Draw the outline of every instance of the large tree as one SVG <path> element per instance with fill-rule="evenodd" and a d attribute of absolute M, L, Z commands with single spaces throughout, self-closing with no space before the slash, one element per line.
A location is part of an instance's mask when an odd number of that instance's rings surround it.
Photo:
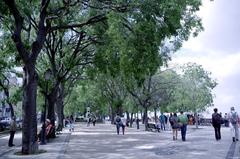
<path fill-rule="evenodd" d="M 202 28 L 200 18 L 195 14 L 201 4 L 201 1 L 172 0 L 166 1 L 160 1 L 156 0 L 152 1 L 138 1 L 136 0 L 127 13 L 120 14 L 112 13 L 109 14 L 107 24 L 102 24 L 100 28 L 95 28 L 96 32 L 106 32 L 102 35 L 104 39 L 100 45 L 97 45 L 96 62 L 96 66 L 103 72 L 111 75 L 114 77 L 121 73 L 124 77 L 125 84 L 130 92 L 133 94 L 137 86 L 139 90 L 143 89 L 146 98 L 142 99 L 144 107 L 148 107 L 150 100 L 150 95 L 151 89 L 150 85 L 152 77 L 158 69 L 170 59 L 170 52 L 173 52 L 180 48 L 183 41 L 187 40 L 191 34 L 196 35 Z"/>
<path fill-rule="evenodd" d="M 0 2 L 0 19 L 7 31 L 11 32 L 14 43 L 18 52 L 18 56 L 22 62 L 24 75 L 23 80 L 23 124 L 22 147 L 22 153 L 27 154 L 35 153 L 38 149 L 37 136 L 36 102 L 36 98 L 38 81 L 38 75 L 35 68 L 36 66 L 37 59 L 43 47 L 47 34 L 55 30 L 75 28 L 81 28 L 90 24 L 98 22 L 105 18 L 105 14 L 100 14 L 92 16 L 87 16 L 83 13 L 87 12 L 86 8 L 104 9 L 108 10 L 110 9 L 118 11 L 123 11 L 126 6 L 119 5 L 118 2 L 101 1 L 101 5 L 97 6 L 92 5 L 92 2 L 86 1 L 57 1 L 43 0 L 39 3 L 38 1 L 25 1 L 5 0 Z M 78 17 L 81 16 L 83 20 L 74 21 L 75 17 Z"/>
<path fill-rule="evenodd" d="M 211 78 L 211 73 L 205 70 L 202 66 L 195 63 L 188 63 L 181 67 L 181 74 L 179 74 L 180 78 L 179 83 L 176 84 L 176 88 L 173 93 L 171 97 L 171 101 L 168 106 L 169 110 L 192 112 L 195 114 L 196 121 L 198 121 L 198 118 L 197 113 L 204 111 L 209 107 L 212 106 L 214 94 L 213 93 L 213 89 L 216 87 L 217 83 L 214 79 Z"/>

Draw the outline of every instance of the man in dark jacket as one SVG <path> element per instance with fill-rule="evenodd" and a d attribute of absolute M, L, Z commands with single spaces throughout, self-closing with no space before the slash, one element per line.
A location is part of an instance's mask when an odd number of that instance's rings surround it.
<path fill-rule="evenodd" d="M 17 126 L 16 123 L 16 118 L 17 117 L 13 116 L 10 123 L 10 136 L 8 144 L 9 147 L 15 146 L 13 143 L 14 136 L 16 131 Z"/>
<path fill-rule="evenodd" d="M 220 140 L 221 138 L 221 130 L 220 132 L 221 126 L 221 122 L 222 118 L 220 114 L 218 113 L 218 109 L 216 108 L 214 108 L 214 113 L 212 115 L 212 124 L 214 128 L 215 132 L 215 136 L 216 140 Z"/>

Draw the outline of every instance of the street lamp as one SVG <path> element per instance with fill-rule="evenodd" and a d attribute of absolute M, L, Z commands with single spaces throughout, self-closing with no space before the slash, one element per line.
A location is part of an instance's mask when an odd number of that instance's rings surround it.
<path fill-rule="evenodd" d="M 42 125 L 41 140 L 41 145 L 47 144 L 46 143 L 45 141 L 46 137 L 46 133 L 45 135 L 46 131 L 46 127 L 45 123 L 46 119 L 46 111 L 47 103 L 48 87 L 48 82 L 51 77 L 52 73 L 50 69 L 47 69 L 45 73 L 44 74 L 44 78 L 46 82 L 45 95 L 45 101 L 43 113 L 43 121 Z"/>

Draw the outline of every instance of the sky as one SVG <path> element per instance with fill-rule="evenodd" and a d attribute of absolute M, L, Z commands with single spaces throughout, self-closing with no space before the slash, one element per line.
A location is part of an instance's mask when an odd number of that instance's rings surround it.
<path fill-rule="evenodd" d="M 211 114 L 214 107 L 218 108 L 219 112 L 226 113 L 230 111 L 230 107 L 234 106 L 236 110 L 240 113 L 240 83 L 240 67 L 237 66 L 240 65 L 240 20 L 239 22 L 240 12 L 239 8 L 240 4 L 240 0 L 216 0 L 212 1 L 208 0 L 203 0 L 203 5 L 198 13 L 202 20 L 204 31 L 200 32 L 198 36 L 194 38 L 193 37 L 183 44 L 183 47 L 177 52 L 173 56 L 171 63 L 176 63 L 181 64 L 189 62 L 195 62 L 198 64 L 202 65 L 204 69 L 212 73 L 211 77 L 217 81 L 218 85 L 213 91 L 215 95 L 214 100 L 214 106 L 208 109 L 209 114 Z"/>

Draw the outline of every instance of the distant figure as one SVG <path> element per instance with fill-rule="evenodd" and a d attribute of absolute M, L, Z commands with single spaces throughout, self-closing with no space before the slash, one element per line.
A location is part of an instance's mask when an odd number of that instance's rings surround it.
<path fill-rule="evenodd" d="M 181 130 L 182 141 L 186 141 L 186 133 L 187 129 L 188 119 L 187 115 L 183 114 L 183 111 L 181 111 L 179 117 L 178 115 L 179 122 L 181 126 L 180 128 Z"/>
<path fill-rule="evenodd" d="M 176 113 L 172 114 L 174 115 L 170 114 L 170 116 L 169 120 L 172 127 L 173 139 L 173 140 L 177 140 L 178 130 L 179 127 L 178 122 L 178 118 Z"/>
<path fill-rule="evenodd" d="M 117 132 L 118 136 L 119 135 L 120 127 L 122 127 L 122 133 L 124 136 L 125 126 L 120 116 L 119 115 L 118 113 L 117 116 L 116 116 L 114 121 L 115 121 Z"/>
<path fill-rule="evenodd" d="M 72 114 L 69 119 L 69 131 L 74 131 L 74 124 L 73 126 L 74 122 L 74 119 Z"/>
<path fill-rule="evenodd" d="M 10 136 L 8 144 L 9 147 L 15 146 L 13 143 L 14 136 L 16 131 L 17 126 L 16 123 L 16 118 L 17 117 L 13 116 L 10 122 Z"/>
<path fill-rule="evenodd" d="M 161 130 L 165 130 L 165 126 L 166 118 L 164 114 L 162 112 L 161 115 L 159 117 L 160 122 L 161 126 Z"/>
<path fill-rule="evenodd" d="M 91 116 L 90 112 L 87 116 L 87 126 L 90 126 L 91 120 Z"/>
<path fill-rule="evenodd" d="M 232 138 L 233 142 L 238 141 L 239 139 L 239 131 L 238 127 L 239 129 L 238 123 L 239 125 L 239 117 L 237 112 L 236 112 L 234 107 L 231 107 L 231 110 L 228 117 L 231 124 L 232 132 L 233 132 L 233 136 Z"/>
<path fill-rule="evenodd" d="M 215 132 L 215 137 L 217 141 L 221 139 L 221 132 L 220 128 L 221 130 L 222 119 L 221 115 L 218 113 L 218 109 L 216 108 L 214 108 L 214 113 L 212 115 L 212 124 L 214 128 Z"/>
<path fill-rule="evenodd" d="M 92 121 L 94 127 L 96 123 L 96 117 L 93 113 L 91 117 Z"/>

